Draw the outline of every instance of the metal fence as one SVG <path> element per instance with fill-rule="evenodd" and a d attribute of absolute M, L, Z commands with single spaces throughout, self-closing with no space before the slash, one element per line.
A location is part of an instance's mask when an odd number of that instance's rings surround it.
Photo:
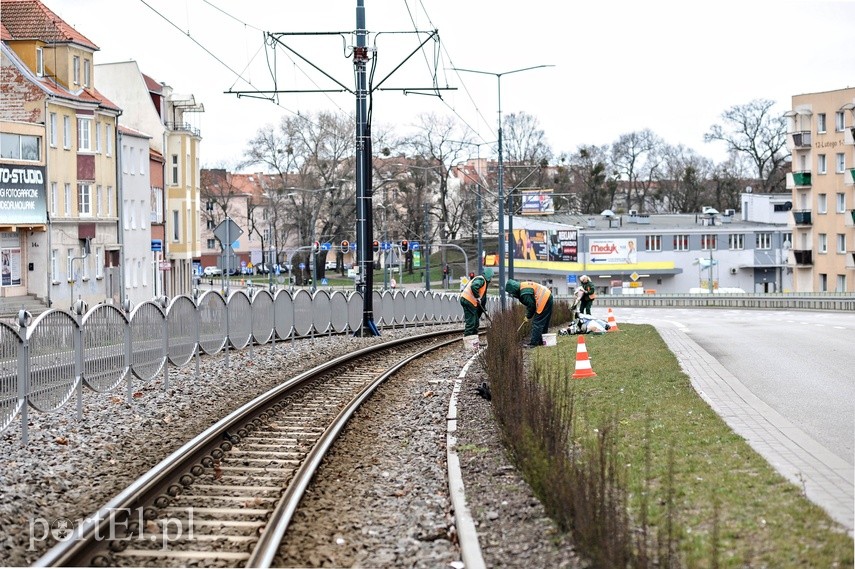
<path fill-rule="evenodd" d="M 20 417 L 22 443 L 27 444 L 28 408 L 43 412 L 56 411 L 75 398 L 78 417 L 82 416 L 82 388 L 101 393 L 117 390 L 125 383 L 127 401 L 132 402 L 134 381 L 146 383 L 160 376 L 168 388 L 170 366 L 183 367 L 195 360 L 198 379 L 200 354 L 214 355 L 224 350 L 227 367 L 229 349 L 241 350 L 256 345 L 322 335 L 353 333 L 361 327 L 363 318 L 362 293 L 320 290 L 312 294 L 305 290 L 249 293 L 239 290 L 225 298 L 215 291 L 204 292 L 193 298 L 185 296 L 147 301 L 127 312 L 113 305 L 99 304 L 88 310 L 78 304 L 77 312 L 50 309 L 34 319 L 22 311 L 16 325 L 0 322 L 0 433 Z M 463 321 L 463 313 L 457 294 L 407 290 L 408 291 L 372 291 L 375 322 L 378 328 L 393 328 Z"/>

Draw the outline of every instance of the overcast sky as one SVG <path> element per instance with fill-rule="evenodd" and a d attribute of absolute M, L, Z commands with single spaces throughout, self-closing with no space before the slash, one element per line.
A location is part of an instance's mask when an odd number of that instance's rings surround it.
<path fill-rule="evenodd" d="M 441 44 L 430 43 L 393 73 L 383 86 L 394 88 L 430 87 L 434 68 L 439 86 L 457 89 L 442 92 L 442 98 L 385 91 L 374 94 L 373 128 L 393 126 L 400 134 L 411 128 L 418 113 L 457 114 L 483 142 L 495 142 L 498 117 L 498 79 L 493 75 L 456 73 L 452 67 L 499 73 L 541 65 L 555 66 L 506 75 L 501 78 L 501 114 L 523 111 L 536 117 L 556 155 L 575 151 L 580 144 L 610 144 L 622 134 L 648 128 L 672 144 L 683 144 L 717 161 L 725 158 L 723 145 L 703 143 L 703 136 L 727 108 L 759 98 L 774 100 L 781 114 L 790 107 L 792 95 L 852 87 L 855 82 L 855 49 L 852 45 L 855 0 L 718 0 L 709 2 L 648 0 L 526 0 L 364 0 L 369 44 L 377 47 L 376 83 L 408 58 L 425 35 L 391 33 L 438 30 Z M 223 93 L 230 90 L 274 90 L 270 68 L 278 67 L 278 89 L 338 89 L 337 84 L 285 49 L 264 49 L 263 32 L 351 32 L 356 26 L 356 0 L 43 0 L 51 9 L 100 47 L 95 64 L 135 59 L 143 72 L 204 104 L 205 112 L 192 119 L 203 135 L 202 166 L 230 166 L 238 162 L 255 131 L 292 113 L 328 109 L 352 113 L 356 104 L 352 94 L 282 94 L 277 103 Z M 350 89 L 354 88 L 353 63 L 344 52 L 354 41 L 348 33 L 344 41 L 337 35 L 297 36 L 282 38 L 293 50 Z M 481 156 L 492 153 L 482 146 Z"/>

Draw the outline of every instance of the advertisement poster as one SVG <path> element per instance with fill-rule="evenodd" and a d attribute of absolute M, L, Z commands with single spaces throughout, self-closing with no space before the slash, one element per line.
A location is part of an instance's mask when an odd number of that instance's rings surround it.
<path fill-rule="evenodd" d="M 21 249 L 0 249 L 0 258 L 2 261 L 2 276 L 0 276 L 0 285 L 5 286 L 21 286 Z"/>
<path fill-rule="evenodd" d="M 560 230 L 558 231 L 550 231 L 549 261 L 577 262 L 578 258 L 578 230 Z"/>
<path fill-rule="evenodd" d="M 552 190 L 521 190 L 522 204 L 521 215 L 549 215 L 554 214 L 554 205 L 553 201 Z"/>
<path fill-rule="evenodd" d="M 547 235 L 547 231 L 543 230 L 513 229 L 513 242 L 514 248 L 513 255 L 514 259 L 538 261 L 547 261 L 549 254 Z M 508 247 L 510 248 L 511 242 L 508 238 Z"/>
<path fill-rule="evenodd" d="M 612 264 L 637 264 L 637 248 L 636 239 L 591 239 L 589 242 L 589 259 L 591 263 Z"/>

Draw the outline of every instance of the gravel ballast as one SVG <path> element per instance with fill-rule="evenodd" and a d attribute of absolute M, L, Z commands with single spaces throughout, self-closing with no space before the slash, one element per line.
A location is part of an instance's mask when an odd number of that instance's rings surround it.
<path fill-rule="evenodd" d="M 422 328 L 384 331 L 381 338 L 322 337 L 264 346 L 229 353 L 230 366 L 226 368 L 222 354 L 202 357 L 197 381 L 194 364 L 170 370 L 169 389 L 162 390 L 162 380 L 133 384 L 134 404 L 126 404 L 124 387 L 111 394 L 83 393 L 83 418 L 78 422 L 73 401 L 55 414 L 30 413 L 29 444 L 21 448 L 19 424 L 1 434 L 4 450 L 0 473 L 0 565 L 30 566 L 54 544 L 52 538 L 44 538 L 45 526 L 65 519 L 74 524 L 94 511 L 177 448 L 230 411 L 298 372 L 369 344 L 422 332 Z M 422 360 L 419 366 L 392 379 L 361 408 L 323 464 L 303 503 L 323 508 L 346 502 L 346 513 L 315 528 L 298 512 L 285 548 L 285 562 L 313 566 L 410 567 L 461 567 L 445 468 L 446 415 L 454 382 L 472 352 L 464 350 L 461 343 Z M 476 524 L 483 555 L 487 567 L 582 567 L 566 537 L 557 532 L 541 506 L 507 460 L 493 421 L 489 403 L 474 392 L 484 379 L 478 364 L 470 366 L 458 398 L 457 444 L 468 505 Z M 354 483 L 362 489 L 355 496 Z"/>

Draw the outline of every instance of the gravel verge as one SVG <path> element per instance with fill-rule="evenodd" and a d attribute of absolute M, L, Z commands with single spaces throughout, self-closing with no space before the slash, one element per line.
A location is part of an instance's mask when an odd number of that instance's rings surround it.
<path fill-rule="evenodd" d="M 64 518 L 74 523 L 94 511 L 177 448 L 230 411 L 278 384 L 283 378 L 369 344 L 422 332 L 422 328 L 386 331 L 381 338 L 324 337 L 257 347 L 229 354 L 230 366 L 226 369 L 222 355 L 202 357 L 197 381 L 194 364 L 170 371 L 169 390 L 162 390 L 162 380 L 134 384 L 134 404 L 125 403 L 124 388 L 110 394 L 83 393 L 83 419 L 78 422 L 74 403 L 53 414 L 30 413 L 30 444 L 21 448 L 19 428 L 14 426 L 0 436 L 5 452 L 0 467 L 0 566 L 28 566 L 54 545 L 41 526 Z M 368 566 L 460 567 L 445 471 L 445 433 L 448 402 L 455 378 L 471 353 L 456 346 L 426 359 L 420 369 L 381 389 L 357 414 L 358 421 L 333 448 L 334 463 L 326 460 L 306 501 L 324 503 L 346 500 L 349 511 L 386 511 L 372 523 L 357 515 L 339 519 L 333 526 L 310 529 L 311 537 L 296 537 L 294 551 L 303 550 L 310 538 L 319 545 L 313 557 L 301 561 L 310 566 Z M 556 531 L 537 500 L 507 460 L 495 428 L 489 403 L 475 394 L 475 386 L 484 380 L 479 365 L 472 365 L 458 400 L 458 448 L 469 507 L 476 522 L 485 561 L 489 567 L 580 567 L 568 540 Z M 348 448 L 370 449 L 370 460 L 358 461 Z M 352 480 L 373 481 L 355 497 Z M 335 483 L 323 490 L 323 475 Z"/>

